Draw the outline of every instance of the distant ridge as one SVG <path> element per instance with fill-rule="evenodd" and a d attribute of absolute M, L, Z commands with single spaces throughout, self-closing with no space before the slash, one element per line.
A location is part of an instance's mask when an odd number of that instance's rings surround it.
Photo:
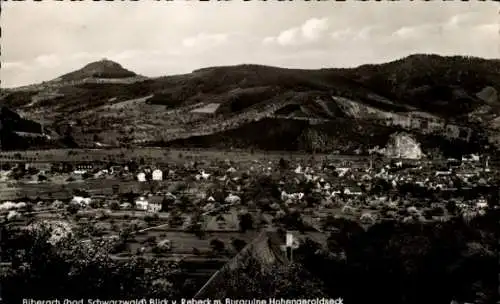
<path fill-rule="evenodd" d="M 1 92 L 0 103 L 33 121 L 42 121 L 61 136 L 71 126 L 71 134 L 79 146 L 94 146 L 94 138 L 100 138 L 99 143 L 115 146 L 177 146 L 197 148 L 244 149 L 332 152 L 345 154 L 364 153 L 377 146 L 386 146 L 391 134 L 404 131 L 412 135 L 420 143 L 425 154 L 436 149 L 451 156 L 458 152 L 477 153 L 489 147 L 500 147 L 500 104 L 497 99 L 500 88 L 500 61 L 464 56 L 447 57 L 425 54 L 418 54 L 381 64 L 364 65 L 354 68 L 292 69 L 252 64 L 203 68 L 187 74 L 151 78 L 138 75 L 107 59 L 90 63 L 78 70 L 64 75 L 55 80 Z M 197 109 L 215 104 L 213 112 L 206 113 Z"/>

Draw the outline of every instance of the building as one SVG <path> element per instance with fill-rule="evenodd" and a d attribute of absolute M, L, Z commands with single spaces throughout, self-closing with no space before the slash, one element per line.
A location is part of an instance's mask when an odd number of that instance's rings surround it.
<path fill-rule="evenodd" d="M 140 210 L 144 210 L 144 211 L 148 210 L 149 201 L 143 197 L 139 197 L 135 202 L 136 209 Z"/>
<path fill-rule="evenodd" d="M 74 196 L 71 201 L 71 203 L 77 204 L 83 207 L 89 206 L 92 200 L 90 199 L 92 198 L 87 198 L 80 196 Z"/>
<path fill-rule="evenodd" d="M 146 182 L 146 174 L 143 172 L 141 172 L 137 174 L 137 180 L 140 182 Z"/>
<path fill-rule="evenodd" d="M 76 174 L 81 175 L 86 173 L 94 168 L 93 165 L 89 164 L 78 164 L 73 167 L 73 173 Z"/>
<path fill-rule="evenodd" d="M 160 181 L 163 180 L 163 172 L 161 170 L 157 169 L 155 169 L 152 173 L 152 180 L 156 181 Z"/>
<path fill-rule="evenodd" d="M 344 194 L 348 195 L 359 196 L 363 194 L 362 190 L 358 187 L 357 186 L 354 186 L 350 187 L 346 187 L 344 190 Z"/>
<path fill-rule="evenodd" d="M 41 162 L 35 162 L 33 163 L 29 163 L 25 164 L 25 169 L 27 170 L 31 168 L 33 168 L 39 171 L 43 174 L 43 173 L 50 172 L 52 169 L 52 165 L 51 163 Z"/>
<path fill-rule="evenodd" d="M 122 171 L 122 167 L 120 166 L 111 166 L 110 169 L 111 174 L 116 174 L 121 172 Z"/>
<path fill-rule="evenodd" d="M 78 164 L 76 165 L 75 165 L 74 169 L 77 170 L 84 171 L 86 172 L 93 169 L 94 168 L 92 164 Z"/>
<path fill-rule="evenodd" d="M 164 198 L 161 196 L 156 195 L 158 196 L 153 196 L 149 198 L 149 202 L 147 207 L 147 211 L 156 213 L 161 211 L 162 209 L 163 202 Z"/>

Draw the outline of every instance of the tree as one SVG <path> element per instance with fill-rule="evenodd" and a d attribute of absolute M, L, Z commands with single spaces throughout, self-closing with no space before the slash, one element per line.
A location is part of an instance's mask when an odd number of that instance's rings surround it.
<path fill-rule="evenodd" d="M 224 276 L 224 280 L 213 285 L 201 296 L 209 298 L 281 298 L 285 299 L 302 298 L 320 298 L 326 296 L 322 283 L 313 277 L 299 264 L 284 265 L 278 264 L 268 265 L 264 265 L 256 258 L 249 256 L 240 262 L 238 269 L 231 271 Z"/>
<path fill-rule="evenodd" d="M 29 167 L 27 171 L 28 174 L 31 175 L 35 175 L 39 173 L 39 170 L 33 167 Z"/>
<path fill-rule="evenodd" d="M 219 254 L 221 253 L 225 250 L 225 246 L 224 242 L 218 239 L 214 239 L 210 241 L 210 245 L 213 252 L 217 254 L 218 252 Z"/>
<path fill-rule="evenodd" d="M 248 230 L 254 229 L 253 228 L 254 221 L 252 215 L 249 213 L 244 213 L 239 215 L 239 225 L 240 229 L 242 232 L 246 232 Z"/>
<path fill-rule="evenodd" d="M 162 261 L 155 259 L 144 259 L 133 257 L 125 262 L 111 259 L 110 254 L 113 244 L 108 241 L 94 241 L 83 243 L 68 236 L 55 245 L 48 242 L 53 231 L 45 227 L 29 230 L 15 230 L 3 231 L 0 241 L 2 248 L 8 248 L 2 260 L 9 259 L 13 265 L 6 271 L 0 274 L 2 281 L 2 298 L 7 303 L 20 303 L 24 297 L 37 298 L 58 297 L 70 299 L 75 299 L 97 297 L 101 299 L 112 299 L 126 297 L 176 297 L 180 296 L 177 291 L 183 286 L 183 280 L 176 279 L 179 272 L 177 264 Z"/>
<path fill-rule="evenodd" d="M 80 209 L 80 206 L 78 204 L 74 203 L 69 203 L 71 204 L 67 205 L 66 210 L 69 214 L 73 215 L 77 213 Z"/>
<path fill-rule="evenodd" d="M 187 230 L 192 233 L 196 236 L 201 239 L 205 236 L 205 233 L 202 228 L 203 228 L 201 223 L 197 221 L 189 225 L 188 229 Z"/>
<path fill-rule="evenodd" d="M 116 201 L 112 201 L 109 205 L 110 210 L 117 211 L 115 210 L 120 210 L 120 206 L 118 202 Z"/>
<path fill-rule="evenodd" d="M 234 249 L 238 252 L 239 252 L 245 247 L 247 243 L 243 240 L 239 239 L 233 239 L 232 241 L 232 245 Z"/>
<path fill-rule="evenodd" d="M 282 158 L 280 158 L 279 162 L 279 166 L 280 170 L 288 170 L 289 168 L 289 162 Z"/>

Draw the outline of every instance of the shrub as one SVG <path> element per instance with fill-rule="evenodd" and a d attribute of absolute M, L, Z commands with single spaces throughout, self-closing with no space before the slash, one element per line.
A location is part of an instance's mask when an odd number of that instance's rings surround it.
<path fill-rule="evenodd" d="M 374 224 L 376 221 L 375 216 L 373 214 L 369 213 L 363 213 L 360 218 L 360 221 L 364 224 Z"/>
<path fill-rule="evenodd" d="M 114 201 L 112 201 L 109 206 L 110 210 L 114 210 L 115 211 L 120 209 L 120 206 L 118 202 Z"/>
<path fill-rule="evenodd" d="M 244 213 L 239 215 L 239 227 L 242 232 L 253 229 L 254 221 L 252 216 L 248 213 Z"/>
<path fill-rule="evenodd" d="M 72 203 L 71 203 L 66 207 L 66 211 L 70 214 L 75 214 L 80 210 L 80 206 L 76 204 Z"/>
<path fill-rule="evenodd" d="M 218 239 L 214 239 L 210 241 L 210 244 L 212 251 L 216 253 L 220 253 L 224 251 L 225 250 L 225 246 L 224 242 Z"/>
<path fill-rule="evenodd" d="M 238 252 L 242 250 L 246 245 L 247 244 L 244 240 L 238 239 L 233 239 L 232 241 L 232 245 L 234 249 Z"/>

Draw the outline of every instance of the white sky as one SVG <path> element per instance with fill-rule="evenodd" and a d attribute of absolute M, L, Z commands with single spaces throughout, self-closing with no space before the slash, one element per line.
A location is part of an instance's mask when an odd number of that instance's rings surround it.
<path fill-rule="evenodd" d="M 313 68 L 357 66 L 361 64 L 386 62 L 415 53 L 434 53 L 444 55 L 470 55 L 488 58 L 500 58 L 499 5 L 492 1 L 485 2 L 403 1 L 399 2 L 309 1 L 279 2 L 272 0 L 266 2 L 234 0 L 230 2 L 160 1 L 143 0 L 136 2 L 49 1 L 39 2 L 2 2 L 1 68 L 0 73 L 1 87 L 9 87 L 30 84 L 52 79 L 79 68 L 90 62 L 106 58 L 119 62 L 126 68 L 145 76 L 156 76 L 186 73 L 201 67 L 253 63 L 287 67 Z"/>

